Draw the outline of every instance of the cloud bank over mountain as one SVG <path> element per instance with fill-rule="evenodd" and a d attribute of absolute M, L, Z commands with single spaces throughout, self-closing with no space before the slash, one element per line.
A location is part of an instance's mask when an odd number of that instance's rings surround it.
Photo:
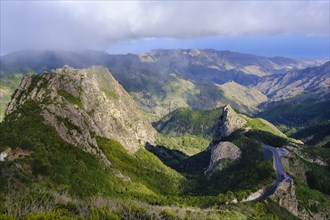
<path fill-rule="evenodd" d="M 39 1 L 19 2 L 1 1 L 1 53 L 27 48 L 58 49 L 79 49 L 83 48 L 106 49 L 119 42 L 153 38 L 166 38 L 187 39 L 220 36 L 282 35 L 292 34 L 310 36 L 329 36 L 329 1 L 245 1 L 175 2 L 155 2 L 151 1 L 143 2 L 138 1 L 112 2 L 103 2 L 74 1 L 68 2 L 58 1 Z"/>

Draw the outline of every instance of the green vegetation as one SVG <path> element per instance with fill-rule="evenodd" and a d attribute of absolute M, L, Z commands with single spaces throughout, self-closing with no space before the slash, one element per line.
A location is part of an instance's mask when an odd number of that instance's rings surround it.
<path fill-rule="evenodd" d="M 187 193 L 202 195 L 208 195 L 213 196 L 230 191 L 240 194 L 237 196 L 247 195 L 252 192 L 257 190 L 263 186 L 269 184 L 276 179 L 272 165 L 272 161 L 263 161 L 262 151 L 261 153 L 260 145 L 253 140 L 242 135 L 240 135 L 240 131 L 235 133 L 223 141 L 231 141 L 242 150 L 242 156 L 239 160 L 222 167 L 223 168 L 220 173 L 215 173 L 210 180 L 206 180 L 204 176 L 204 170 L 209 166 L 210 152 L 208 151 L 204 151 L 188 158 L 183 157 L 176 163 L 172 164 L 166 161 L 166 159 L 171 161 L 177 157 L 167 157 L 170 152 L 159 154 L 161 159 L 167 164 L 185 175 L 190 180 L 186 189 Z"/>
<path fill-rule="evenodd" d="M 157 122 L 153 123 L 154 127 L 160 132 L 166 134 L 171 134 L 175 135 L 180 134 L 187 134 L 199 136 L 208 138 L 212 137 L 215 127 L 219 121 L 222 114 L 222 109 L 218 108 L 210 110 L 198 111 L 194 111 L 187 108 L 178 108 L 178 109 L 165 116 Z"/>
<path fill-rule="evenodd" d="M 99 139 L 99 145 L 104 151 L 114 166 L 109 170 L 104 170 L 96 157 L 66 143 L 59 137 L 53 128 L 45 125 L 42 118 L 39 114 L 40 110 L 37 104 L 32 101 L 26 101 L 22 108 L 13 114 L 8 116 L 5 121 L 1 124 L 0 133 L 2 140 L 0 151 L 4 150 L 8 147 L 14 147 L 18 146 L 34 152 L 27 160 L 31 167 L 34 178 L 28 181 L 29 177 L 24 174 L 23 177 L 19 175 L 11 180 L 1 179 L 1 188 L 3 193 L 16 178 L 25 178 L 29 183 L 38 182 L 36 178 L 41 175 L 44 176 L 51 185 L 66 189 L 73 195 L 81 197 L 88 197 L 100 193 L 106 195 L 117 195 L 127 191 L 145 194 L 163 193 L 168 194 L 173 194 L 178 192 L 182 178 L 179 174 L 163 165 L 157 158 L 147 151 L 142 150 L 133 155 L 128 154 L 121 145 L 114 141 L 109 140 Z M 15 164 L 9 161 L 1 164 L 3 169 L 15 169 Z M 128 176 L 133 180 L 127 183 L 121 178 L 113 178 L 113 176 L 120 176 L 120 172 Z M 169 179 L 168 184 L 162 184 L 162 179 Z M 15 120 L 18 116 L 20 120 Z"/>
<path fill-rule="evenodd" d="M 214 130 L 218 124 L 222 111 L 218 109 L 197 112 L 184 108 L 180 108 L 165 117 L 154 126 L 159 126 L 161 133 L 158 138 L 158 144 L 171 147 L 171 149 L 162 148 L 162 152 L 169 160 L 174 156 L 179 159 L 171 163 L 163 162 L 157 157 L 143 148 L 133 154 L 129 154 L 117 141 L 95 136 L 99 148 L 111 162 L 110 166 L 105 165 L 101 159 L 63 141 L 52 127 L 45 124 L 41 114 L 42 105 L 28 99 L 19 109 L 7 116 L 0 126 L 0 152 L 6 149 L 18 147 L 32 151 L 31 155 L 21 157 L 13 161 L 0 162 L 0 219 L 42 219 L 46 218 L 61 219 L 133 219 L 137 218 L 146 219 L 231 219 L 235 218 L 274 219 L 287 217 L 295 219 L 276 204 L 241 204 L 233 205 L 229 203 L 235 199 L 241 201 L 251 193 L 272 182 L 275 178 L 271 160 L 264 161 L 258 140 L 273 146 L 281 146 L 289 141 L 287 137 L 260 119 L 248 119 L 247 127 L 252 128 L 244 136 L 241 129 L 223 140 L 230 141 L 239 147 L 242 152 L 241 158 L 234 162 L 225 159 L 221 164 L 222 171 L 213 175 L 210 180 L 206 180 L 203 173 L 209 163 L 210 155 L 205 149 L 210 141 Z M 320 192 L 329 194 L 329 171 L 324 167 L 308 164 L 306 174 L 308 186 L 316 190 L 311 190 L 305 185 L 297 187 L 301 205 L 311 210 L 329 206 L 329 199 Z M 58 94 L 71 103 L 82 107 L 81 100 L 64 90 L 60 90 Z M 70 129 L 83 133 L 68 119 L 59 117 L 56 119 Z M 40 76 L 32 78 L 32 85 L 47 86 L 46 82 L 40 82 Z M 321 201 L 318 207 L 303 195 L 313 196 Z M 109 90 L 101 88 L 106 95 L 116 99 L 116 94 Z M 320 154 L 315 150 L 305 150 L 309 154 Z M 105 74 L 100 73 L 101 82 Z M 174 150 L 182 150 L 183 154 Z"/>
<path fill-rule="evenodd" d="M 156 144 L 160 146 L 166 146 L 170 149 L 179 150 L 190 156 L 198 153 L 206 149 L 209 144 L 211 140 L 198 136 L 186 134 L 178 135 L 170 135 L 159 133 L 157 135 L 157 140 Z"/>
<path fill-rule="evenodd" d="M 82 103 L 79 97 L 76 97 L 71 94 L 68 92 L 64 90 L 58 90 L 58 95 L 62 96 L 63 97 L 68 101 L 74 105 L 76 105 L 80 107 L 81 108 L 83 107 Z"/>
<path fill-rule="evenodd" d="M 323 157 L 325 157 L 328 159 L 324 160 L 328 162 L 327 166 L 322 166 L 315 163 L 311 163 L 304 160 L 300 159 L 300 163 L 302 167 L 306 170 L 305 174 L 307 182 L 307 185 L 312 189 L 314 189 L 326 194 L 330 195 L 330 172 L 329 157 L 330 151 L 329 153 L 327 149 L 321 148 L 315 148 L 313 149 L 325 151 Z M 320 156 L 312 156 L 311 152 L 316 153 L 315 151 L 310 151 L 308 146 L 308 149 L 304 149 L 303 153 L 308 155 L 308 156 L 312 158 L 316 158 Z M 319 151 L 316 155 L 322 155 Z"/>
<path fill-rule="evenodd" d="M 79 133 L 82 134 L 82 133 L 81 129 L 77 126 L 70 122 L 68 118 L 64 118 L 59 116 L 56 116 L 56 118 L 58 122 L 62 122 L 67 129 L 68 127 L 68 131 L 71 132 L 73 131 L 71 130 L 75 130 Z"/>
<path fill-rule="evenodd" d="M 96 69 L 98 70 L 88 70 L 88 72 L 87 73 L 89 78 L 94 78 L 97 80 L 98 84 L 98 86 L 100 89 L 110 100 L 119 98 L 119 96 L 113 88 L 114 88 L 115 79 L 110 75 L 106 69 L 100 69 L 102 70 Z"/>
<path fill-rule="evenodd" d="M 0 83 L 0 120 L 1 122 L 4 116 L 7 104 L 10 102 L 11 96 L 14 92 L 18 86 L 23 76 L 21 75 L 23 74 L 12 74 L 14 75 L 6 76 L 1 76 Z"/>
<path fill-rule="evenodd" d="M 304 147 L 302 153 L 307 155 L 310 158 L 321 158 L 324 162 L 328 162 L 329 165 L 330 156 L 330 152 L 328 148 L 315 147 L 311 146 Z"/>
<path fill-rule="evenodd" d="M 222 112 L 222 108 L 217 108 L 212 110 L 196 111 L 191 110 L 187 108 L 179 108 L 165 116 L 158 121 L 153 123 L 153 125 L 159 132 L 156 145 L 165 146 L 171 149 L 179 150 L 183 152 L 188 155 L 193 155 L 198 153 L 206 149 L 210 142 L 215 128 L 219 122 Z"/>
<path fill-rule="evenodd" d="M 102 88 L 101 91 L 105 93 L 105 94 L 110 100 L 113 99 L 118 99 L 119 97 L 119 95 L 114 92 L 110 91 L 107 89 Z"/>
<path fill-rule="evenodd" d="M 330 112 L 329 108 L 330 104 L 330 101 L 323 101 L 309 100 L 305 102 L 300 104 L 287 104 L 277 105 L 276 107 L 270 108 L 258 114 L 258 116 L 276 124 L 284 124 L 288 126 L 304 126 L 318 123 L 329 119 Z"/>
<path fill-rule="evenodd" d="M 43 211 L 39 208 L 33 207 L 37 201 L 36 199 L 31 200 L 33 204 L 22 207 L 18 206 L 18 211 L 17 213 L 4 214 L 0 214 L 0 219 L 8 220 L 17 219 L 25 220 L 48 219 L 78 220 L 79 219 L 107 219 L 111 220 L 128 219 L 135 219 L 158 220 L 156 219 L 173 220 L 200 219 L 220 220 L 231 219 L 278 219 L 278 216 L 283 217 L 279 219 L 295 219 L 292 214 L 275 204 L 271 206 L 267 206 L 261 203 L 254 205 L 248 204 L 224 205 L 208 209 L 193 208 L 175 207 L 151 206 L 144 203 L 132 201 L 126 201 L 108 198 L 107 199 L 96 197 L 90 200 L 77 202 L 78 201 L 73 202 L 72 198 L 62 195 L 55 196 L 56 206 L 51 206 L 50 200 L 48 200 L 47 207 L 42 207 Z M 34 211 L 26 214 L 18 213 L 19 212 L 24 212 L 31 209 Z M 13 205 L 18 205 L 15 200 Z M 61 196 L 65 199 L 61 201 Z"/>
<path fill-rule="evenodd" d="M 279 131 L 275 128 L 271 127 L 268 123 L 261 119 L 257 118 L 251 119 L 253 118 L 243 117 L 248 120 L 245 126 L 247 128 L 251 128 L 251 129 L 247 131 L 245 135 L 248 137 L 266 144 L 277 147 L 282 147 L 287 144 L 290 142 L 288 141 L 294 141 Z"/>
<path fill-rule="evenodd" d="M 304 208 L 311 211 L 316 213 L 318 212 L 320 208 L 327 209 L 328 209 L 330 205 L 330 201 L 329 197 L 326 196 L 320 192 L 316 190 L 311 189 L 303 183 L 298 179 L 295 179 L 296 185 L 296 193 L 298 204 L 299 207 Z"/>
<path fill-rule="evenodd" d="M 303 140 L 306 144 L 316 146 L 314 147 L 322 148 L 320 147 L 330 148 L 330 119 L 326 121 L 323 121 L 314 125 L 297 128 L 295 132 L 291 134 L 293 136 L 292 137 Z"/>
<path fill-rule="evenodd" d="M 297 199 L 299 208 L 309 210 L 309 212 L 317 213 L 320 212 L 327 213 L 329 216 L 328 208 L 330 204 L 330 198 L 329 194 L 330 184 L 330 171 L 329 166 L 322 166 L 307 161 L 296 154 L 294 154 L 289 160 L 290 163 L 288 171 L 291 178 L 292 177 L 294 181 L 296 197 Z M 311 147 L 303 147 L 302 155 L 307 156 L 305 151 Z M 326 151 L 328 149 L 318 148 Z"/>
<path fill-rule="evenodd" d="M 230 141 L 241 149 L 242 153 L 240 160 L 222 171 L 221 173 L 216 174 L 212 181 L 216 184 L 219 180 L 222 184 L 223 190 L 236 190 L 249 189 L 255 191 L 264 186 L 269 184 L 276 179 L 271 160 L 265 161 L 263 160 L 262 151 L 259 143 L 258 143 L 253 139 L 251 139 L 240 134 L 240 131 L 235 131 L 231 136 L 227 137 L 224 141 Z"/>
<path fill-rule="evenodd" d="M 275 128 L 271 127 L 268 123 L 263 120 L 259 118 L 249 118 L 245 116 L 244 118 L 247 119 L 247 123 L 246 123 L 245 127 L 249 127 L 254 130 L 257 130 L 266 132 L 271 133 L 278 136 L 285 137 L 287 137 Z"/>
<path fill-rule="evenodd" d="M 319 147 L 330 147 L 330 109 L 329 111 L 330 102 L 329 100 L 325 101 L 309 100 L 299 104 L 285 104 L 279 105 L 273 108 L 270 108 L 258 114 L 258 116 L 266 119 L 278 126 L 283 132 L 292 137 L 297 139 L 301 139 L 305 144 L 312 145 Z"/>
<path fill-rule="evenodd" d="M 184 177 L 163 164 L 160 160 L 150 153 L 143 149 L 132 155 L 127 153 L 117 141 L 97 137 L 98 145 L 113 164 L 107 168 L 98 158 L 64 142 L 57 134 L 53 128 L 44 124 L 38 104 L 29 100 L 15 112 L 9 115 L 0 125 L 0 134 L 2 138 L 0 149 L 2 151 L 9 147 L 13 148 L 19 146 L 24 149 L 33 151 L 31 155 L 12 161 L 1 162 L 0 167 L 0 198 L 8 198 L 0 203 L 0 212 L 3 218 L 40 219 L 45 218 L 76 219 L 80 217 L 92 219 L 104 218 L 108 219 L 129 218 L 133 216 L 142 216 L 146 219 L 154 219 L 160 217 L 167 219 L 181 219 L 193 217 L 214 219 L 221 218 L 251 217 L 257 215 L 267 217 L 274 217 L 277 213 L 270 213 L 266 208 L 256 211 L 248 204 L 240 204 L 243 213 L 234 206 L 226 206 L 225 204 L 235 198 L 242 199 L 248 195 L 249 190 L 240 190 L 219 194 L 224 188 L 219 189 L 219 182 L 215 181 L 208 185 L 204 185 L 205 189 L 200 185 L 200 191 L 196 190 L 196 179 Z M 239 189 L 245 189 L 251 187 L 251 182 L 237 182 L 247 170 L 242 170 L 236 179 L 237 173 L 228 171 L 226 175 L 230 180 L 222 183 L 232 184 Z M 259 165 L 261 173 L 270 173 L 266 165 Z M 161 208 L 165 205 L 175 206 L 183 210 L 179 213 L 173 208 Z M 95 196 L 102 198 L 104 202 L 90 203 Z M 108 205 L 109 197 L 113 198 L 117 205 Z M 250 154 L 259 152 L 256 144 Z M 131 201 L 140 200 L 137 206 L 132 205 Z M 241 140 L 246 146 L 252 144 L 245 140 Z M 253 177 L 262 181 L 263 177 Z M 20 208 L 26 210 L 19 213 Z M 204 208 L 216 207 L 210 210 Z M 209 192 L 205 194 L 198 194 L 202 192 Z M 251 156 L 246 155 L 246 160 Z M 184 207 L 196 207 L 187 209 Z M 251 175 L 251 172 L 244 175 Z M 250 208 L 245 210 L 245 206 Z M 238 146 L 243 147 L 237 142 Z"/>
<path fill-rule="evenodd" d="M 179 174 L 163 165 L 159 159 L 149 152 L 143 149 L 141 149 L 133 155 L 128 154 L 126 150 L 117 142 L 115 141 L 102 138 L 98 138 L 98 142 L 99 146 L 113 164 L 113 168 L 121 171 L 121 173 L 130 177 L 133 182 L 140 182 L 152 191 L 147 193 L 151 193 L 178 194 L 181 183 L 180 183 L 183 179 Z M 164 178 L 168 180 L 167 184 L 163 183 Z"/>
<path fill-rule="evenodd" d="M 326 168 L 322 167 L 319 166 L 315 165 L 314 165 L 306 174 L 308 186 L 313 189 L 319 190 L 319 191 L 324 193 L 330 195 L 330 172 L 324 169 Z"/>
<path fill-rule="evenodd" d="M 209 154 L 206 152 L 199 153 L 189 158 L 184 158 L 176 163 L 170 163 L 171 160 L 176 159 L 176 156 L 172 158 L 167 156 L 169 154 L 157 154 L 164 162 L 180 172 L 185 174 L 188 179 L 191 178 L 195 180 L 190 182 L 189 189 L 194 193 L 201 195 L 214 195 L 228 191 L 255 190 L 265 185 L 270 183 L 275 179 L 274 172 L 271 161 L 263 161 L 262 153 L 259 144 L 253 140 L 255 137 L 248 138 L 239 133 L 243 131 L 237 131 L 222 141 L 230 141 L 237 145 L 242 151 L 242 156 L 238 162 L 227 164 L 222 164 L 224 168 L 221 173 L 215 174 L 208 182 L 204 177 L 204 171 L 209 163 Z M 167 146 L 171 149 L 179 150 L 188 155 L 193 151 L 181 146 L 183 142 L 175 141 L 184 135 L 189 134 L 198 137 L 205 137 L 209 140 L 219 122 L 222 113 L 221 109 L 208 110 L 204 111 L 195 111 L 185 108 L 180 108 L 164 117 L 158 122 L 153 124 L 162 134 L 159 145 Z M 246 117 L 248 121 L 247 126 L 254 128 L 250 132 L 265 132 L 271 131 L 275 139 L 268 140 L 272 145 L 276 139 L 283 139 L 277 135 L 279 134 L 286 137 L 259 119 L 250 119 Z M 196 149 L 191 147 L 189 149 Z"/>

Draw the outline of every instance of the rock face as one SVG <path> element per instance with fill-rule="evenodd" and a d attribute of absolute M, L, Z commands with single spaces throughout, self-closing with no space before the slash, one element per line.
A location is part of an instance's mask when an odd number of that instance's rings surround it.
<path fill-rule="evenodd" d="M 296 198 L 294 182 L 289 183 L 285 182 L 281 182 L 278 187 L 275 193 L 273 194 L 271 198 L 272 198 L 279 203 L 279 205 L 285 208 L 291 212 L 293 214 L 297 216 L 298 214 L 298 202 Z"/>
<path fill-rule="evenodd" d="M 211 152 L 210 162 L 208 167 L 206 171 L 204 173 L 208 179 L 209 178 L 216 172 L 219 171 L 223 168 L 224 164 L 220 164 L 226 159 L 227 159 L 229 163 L 234 161 L 240 158 L 241 154 L 241 151 L 237 146 L 230 142 L 220 142 L 220 143 L 214 146 L 213 146 L 209 149 Z"/>
<path fill-rule="evenodd" d="M 210 160 L 208 168 L 204 171 L 204 175 L 209 179 L 215 172 L 221 171 L 224 167 L 229 165 L 233 162 L 239 159 L 241 155 L 241 150 L 237 146 L 230 142 L 226 141 L 220 141 L 225 137 L 229 136 L 232 133 L 238 129 L 243 127 L 247 121 L 241 117 L 232 109 L 230 105 L 226 105 L 223 109 L 223 111 L 220 122 L 216 130 L 212 140 L 209 146 L 205 151 L 210 151 Z"/>
<path fill-rule="evenodd" d="M 112 76 L 106 68 L 94 66 L 86 69 L 75 69 L 66 66 L 35 76 L 25 76 L 7 108 L 6 115 L 12 113 L 28 100 L 35 100 L 41 108 L 41 113 L 46 123 L 54 127 L 62 138 L 69 143 L 82 149 L 87 152 L 99 155 L 106 161 L 106 157 L 98 147 L 95 137 L 98 136 L 114 139 L 118 141 L 132 154 L 147 142 L 153 142 L 154 138 L 154 130 L 148 122 L 139 111 L 137 106 L 129 95 L 122 87 Z"/>
<path fill-rule="evenodd" d="M 227 137 L 228 136 L 235 131 L 241 128 L 245 125 L 246 121 L 245 119 L 241 117 L 232 109 L 230 105 L 226 105 L 223 110 L 222 119 L 220 122 L 220 125 L 216 131 L 214 136 L 213 139 L 214 141 L 218 141 L 222 139 L 223 137 Z"/>

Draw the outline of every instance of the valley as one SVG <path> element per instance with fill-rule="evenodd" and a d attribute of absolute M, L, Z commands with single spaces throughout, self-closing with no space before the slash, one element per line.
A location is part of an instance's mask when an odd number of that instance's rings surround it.
<path fill-rule="evenodd" d="M 330 220 L 330 0 L 287 0 L 216 0 L 152 1 L 76 0 L 24 1 L 0 0 L 0 220 Z"/>
<path fill-rule="evenodd" d="M 0 218 L 15 219 L 52 218 L 77 219 L 81 217 L 89 219 L 301 219 L 327 219 L 330 215 L 328 208 L 330 204 L 329 135 L 329 62 L 319 61 L 302 61 L 277 57 L 264 57 L 227 51 L 190 49 L 192 50 L 155 50 L 140 54 L 112 55 L 95 51 L 86 51 L 79 53 L 59 51 L 22 51 L 1 57 L 1 88 L 0 159 Z M 269 149 L 273 155 L 272 160 L 263 156 L 263 148 Z M 289 153 L 285 156 L 279 155 L 277 148 L 285 148 Z M 284 172 L 290 176 L 291 182 L 283 181 Z"/>

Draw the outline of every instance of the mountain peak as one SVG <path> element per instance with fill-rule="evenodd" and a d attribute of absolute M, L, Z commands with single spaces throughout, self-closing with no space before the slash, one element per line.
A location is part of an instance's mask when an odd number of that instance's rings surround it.
<path fill-rule="evenodd" d="M 245 125 L 246 121 L 245 119 L 235 112 L 233 108 L 228 104 L 226 105 L 225 105 L 223 109 L 223 113 L 218 127 L 213 138 L 213 141 L 219 141 L 223 138 L 228 136 L 235 131 L 241 128 Z"/>
<path fill-rule="evenodd" d="M 35 102 L 40 107 L 40 115 L 42 115 L 46 123 L 55 128 L 61 138 L 67 142 L 82 149 L 87 152 L 100 155 L 106 162 L 106 158 L 98 148 L 96 136 L 114 139 L 120 142 L 128 151 L 132 153 L 136 151 L 147 142 L 153 142 L 154 135 L 154 131 L 150 124 L 144 119 L 142 114 L 138 111 L 138 107 L 130 96 L 114 78 L 106 68 L 95 66 L 85 69 L 77 69 L 67 66 L 62 67 L 36 76 L 25 76 L 7 108 L 6 115 L 13 114 L 29 101 Z"/>

